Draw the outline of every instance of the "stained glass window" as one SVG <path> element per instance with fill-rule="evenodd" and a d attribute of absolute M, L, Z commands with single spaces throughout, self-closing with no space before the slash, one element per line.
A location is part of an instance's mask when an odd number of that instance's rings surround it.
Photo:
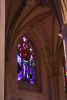
<path fill-rule="evenodd" d="M 24 36 L 24 38 L 23 36 L 21 40 L 18 44 L 17 49 L 17 61 L 18 73 L 17 80 L 20 81 L 22 80 L 23 81 L 27 82 L 31 84 L 35 84 L 35 65 L 36 67 L 35 58 L 35 53 L 33 49 L 32 43 L 31 42 L 28 38 Z"/>
<path fill-rule="evenodd" d="M 64 68 L 64 73 L 66 79 L 67 77 L 67 70 L 65 66 Z"/>

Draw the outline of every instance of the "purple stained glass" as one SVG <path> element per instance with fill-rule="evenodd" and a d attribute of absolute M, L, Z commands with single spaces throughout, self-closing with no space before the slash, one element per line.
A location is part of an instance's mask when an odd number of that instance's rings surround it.
<path fill-rule="evenodd" d="M 23 38 L 22 36 L 21 42 L 18 44 L 17 49 L 17 58 L 18 72 L 18 78 L 17 76 L 18 81 L 22 81 L 20 80 L 27 82 L 29 82 L 31 84 L 35 84 L 35 65 L 36 67 L 35 60 L 35 54 L 34 56 L 35 53 L 33 49 L 31 41 L 30 41 L 24 36 Z"/>

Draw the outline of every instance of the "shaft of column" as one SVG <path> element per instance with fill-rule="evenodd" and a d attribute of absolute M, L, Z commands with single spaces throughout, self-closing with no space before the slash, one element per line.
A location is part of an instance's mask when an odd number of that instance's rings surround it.
<path fill-rule="evenodd" d="M 64 26 L 63 24 L 62 30 L 62 34 L 64 38 L 64 43 L 65 41 L 64 45 L 65 43 L 64 47 L 65 59 L 65 64 L 67 68 L 67 24 L 65 24 Z"/>

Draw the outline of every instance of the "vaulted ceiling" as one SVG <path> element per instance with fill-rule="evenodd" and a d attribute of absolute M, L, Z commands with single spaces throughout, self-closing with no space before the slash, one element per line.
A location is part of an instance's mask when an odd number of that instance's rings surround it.
<path fill-rule="evenodd" d="M 64 9 L 62 4 L 61 2 L 61 7 L 59 4 L 60 0 L 15 0 L 17 1 L 13 0 L 6 0 L 5 13 L 6 24 L 5 22 L 6 29 L 5 27 L 6 32 L 5 37 L 6 35 L 6 50 L 10 50 L 9 49 L 16 39 L 18 37 L 19 33 L 21 33 L 22 30 L 25 31 L 26 26 L 27 28 L 32 27 L 33 30 L 34 28 L 34 32 L 44 33 L 45 31 L 50 30 L 49 34 L 51 32 L 53 32 L 53 25 L 56 24 L 55 21 L 55 16 L 57 21 L 58 19 L 58 24 L 60 28 L 59 30 L 59 32 L 63 23 L 63 20 L 61 8 Z M 66 10 L 66 6 L 65 4 L 65 8 Z M 64 12 L 64 16 L 66 15 Z M 48 30 L 47 27 L 47 25 L 48 26 Z M 44 28 L 45 26 L 46 28 Z M 65 18 L 66 20 L 66 17 Z M 50 24 L 51 23 L 53 24 Z M 44 35 L 43 36 L 44 38 Z"/>

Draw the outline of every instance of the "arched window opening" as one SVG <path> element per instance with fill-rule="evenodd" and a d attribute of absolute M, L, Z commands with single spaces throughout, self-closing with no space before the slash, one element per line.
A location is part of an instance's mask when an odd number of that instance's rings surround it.
<path fill-rule="evenodd" d="M 36 68 L 35 54 L 34 49 L 31 41 L 25 36 L 23 36 L 21 40 L 18 44 L 17 49 L 17 63 L 18 71 L 17 80 L 20 81 L 26 82 L 31 84 L 35 84 L 36 83 L 35 76 L 35 66 Z"/>

